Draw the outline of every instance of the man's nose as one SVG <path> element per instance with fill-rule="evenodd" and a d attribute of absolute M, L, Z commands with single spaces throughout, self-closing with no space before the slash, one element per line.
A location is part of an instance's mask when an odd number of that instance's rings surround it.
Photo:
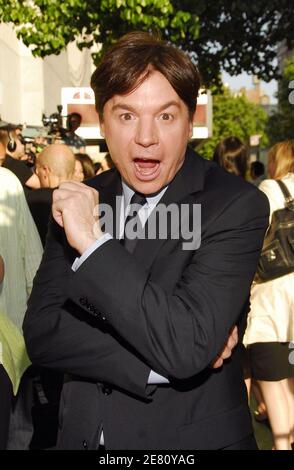
<path fill-rule="evenodd" d="M 135 138 L 135 142 L 139 145 L 146 147 L 153 145 L 158 143 L 158 134 L 156 124 L 151 118 L 149 119 L 139 119 L 136 130 Z"/>

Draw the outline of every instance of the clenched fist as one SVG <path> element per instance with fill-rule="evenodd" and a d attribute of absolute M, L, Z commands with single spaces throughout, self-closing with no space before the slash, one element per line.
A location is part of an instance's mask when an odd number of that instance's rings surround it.
<path fill-rule="evenodd" d="M 60 183 L 60 187 L 53 192 L 53 198 L 52 213 L 55 220 L 60 226 L 64 228 L 68 243 L 81 254 L 89 248 L 92 243 L 103 234 L 99 229 L 99 225 L 95 213 L 97 213 L 97 207 L 99 200 L 99 195 L 96 190 L 82 183 L 71 181 Z"/>

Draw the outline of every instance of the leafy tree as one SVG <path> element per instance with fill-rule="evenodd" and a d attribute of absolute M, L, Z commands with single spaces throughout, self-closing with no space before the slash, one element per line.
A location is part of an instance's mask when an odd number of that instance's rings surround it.
<path fill-rule="evenodd" d="M 90 0 L 0 0 L 0 21 L 14 23 L 18 36 L 27 46 L 31 46 L 34 55 L 43 57 L 50 54 L 57 54 L 71 41 L 77 39 L 80 48 L 89 47 L 95 44 L 102 44 L 102 50 L 95 55 L 94 60 L 98 62 L 104 49 L 114 42 L 124 33 L 131 30 L 159 30 L 163 37 L 177 44 L 189 53 L 198 62 L 205 85 L 210 85 L 214 83 L 220 85 L 220 70 L 223 69 L 234 75 L 244 70 L 268 80 L 277 76 L 277 65 L 275 61 L 277 44 L 285 38 L 289 47 L 294 45 L 294 10 L 289 0 L 256 0 L 252 2 L 245 0 Z"/>
<path fill-rule="evenodd" d="M 279 103 L 278 110 L 270 116 L 267 130 L 271 145 L 287 139 L 294 139 L 294 94 L 293 90 L 294 86 L 294 56 L 286 61 L 283 76 L 279 83 L 278 96 L 278 101 Z"/>
<path fill-rule="evenodd" d="M 197 150 L 199 154 L 208 159 L 212 158 L 214 150 L 218 142 L 224 138 L 231 136 L 235 136 L 239 138 L 244 142 L 249 143 L 250 136 L 258 134 L 262 135 L 261 142 L 261 146 L 267 146 L 268 140 L 265 131 L 267 120 L 267 114 L 261 107 L 248 101 L 244 95 L 238 96 L 234 96 L 228 89 L 224 89 L 222 94 L 213 96 L 213 134 L 211 138 L 199 144 Z"/>

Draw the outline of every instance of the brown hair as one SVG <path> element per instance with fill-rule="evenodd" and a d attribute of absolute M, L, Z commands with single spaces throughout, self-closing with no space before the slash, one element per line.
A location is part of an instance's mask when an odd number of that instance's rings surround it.
<path fill-rule="evenodd" d="M 89 156 L 89 155 L 81 153 L 76 153 L 75 156 L 76 160 L 77 160 L 81 163 L 83 171 L 84 177 L 84 179 L 93 178 L 91 177 L 95 176 L 95 169 L 94 164 L 92 160 Z"/>
<path fill-rule="evenodd" d="M 238 137 L 230 136 L 220 141 L 217 145 L 214 151 L 213 160 L 215 161 L 222 167 L 229 172 L 240 176 L 245 179 L 248 165 L 248 148 Z"/>
<path fill-rule="evenodd" d="M 123 36 L 117 43 L 107 50 L 101 62 L 91 78 L 91 86 L 94 90 L 96 107 L 98 113 L 101 120 L 103 120 L 103 110 L 105 103 L 115 95 L 118 94 L 122 95 L 131 92 L 143 82 L 153 70 L 157 70 L 164 75 L 179 96 L 187 106 L 191 121 L 195 111 L 197 102 L 197 98 L 200 85 L 200 78 L 199 73 L 196 67 L 191 61 L 187 54 L 170 44 L 146 32 L 132 32 Z"/>
<path fill-rule="evenodd" d="M 283 177 L 290 172 L 294 173 L 294 140 L 288 140 L 275 144 L 270 150 L 268 156 L 268 161 L 273 164 L 274 168 L 274 174 L 273 179 L 279 179 Z"/>

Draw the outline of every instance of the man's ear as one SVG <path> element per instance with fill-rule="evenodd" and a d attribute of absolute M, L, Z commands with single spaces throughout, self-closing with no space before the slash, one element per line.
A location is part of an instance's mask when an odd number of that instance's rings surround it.
<path fill-rule="evenodd" d="M 102 118 L 102 117 L 99 116 L 99 123 L 100 133 L 102 137 L 105 137 L 105 129 L 104 122 Z"/>
<path fill-rule="evenodd" d="M 42 167 L 44 171 L 45 176 L 48 177 L 49 177 L 49 176 L 51 172 L 51 170 L 49 166 L 47 165 L 43 165 Z"/>

